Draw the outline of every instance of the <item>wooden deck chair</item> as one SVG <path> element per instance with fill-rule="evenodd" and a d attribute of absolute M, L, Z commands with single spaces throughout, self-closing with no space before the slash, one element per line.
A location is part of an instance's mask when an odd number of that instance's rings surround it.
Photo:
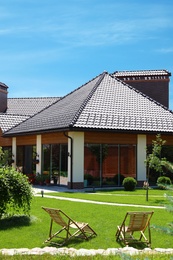
<path fill-rule="evenodd" d="M 98 234 L 90 227 L 88 223 L 85 223 L 77 222 L 73 220 L 61 210 L 59 209 L 57 209 L 42 207 L 50 216 L 51 220 L 50 226 L 49 237 L 45 242 L 48 242 L 55 237 L 63 239 L 62 242 L 63 243 L 54 243 L 60 246 L 64 245 L 67 241 L 73 237 L 78 237 L 87 240 L 91 237 Z M 53 233 L 52 230 L 53 222 L 54 222 L 60 226 L 60 228 L 56 233 L 52 234 Z M 63 231 L 65 232 L 64 236 L 59 236 Z"/>
<path fill-rule="evenodd" d="M 117 226 L 116 239 L 117 241 L 121 241 L 126 245 L 127 245 L 131 242 L 141 242 L 146 243 L 150 248 L 151 244 L 151 240 L 150 221 L 152 216 L 154 212 L 127 212 L 121 226 Z M 146 237 L 144 233 L 146 230 L 146 233 L 148 229 L 148 238 Z M 134 233 L 138 235 L 140 236 L 136 239 L 134 236 Z"/>

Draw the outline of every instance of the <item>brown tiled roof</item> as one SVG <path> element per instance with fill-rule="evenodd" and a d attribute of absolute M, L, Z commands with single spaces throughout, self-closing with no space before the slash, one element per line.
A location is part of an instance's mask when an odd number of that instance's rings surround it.
<path fill-rule="evenodd" d="M 13 135 L 31 133 L 39 133 L 47 131 L 78 130 L 84 131 L 87 130 L 92 130 L 97 131 L 99 130 L 124 131 L 155 132 L 173 133 L 173 113 L 169 110 L 155 101 L 140 92 L 134 88 L 112 76 L 107 73 L 103 73 L 55 103 L 7 132 L 6 135 Z"/>

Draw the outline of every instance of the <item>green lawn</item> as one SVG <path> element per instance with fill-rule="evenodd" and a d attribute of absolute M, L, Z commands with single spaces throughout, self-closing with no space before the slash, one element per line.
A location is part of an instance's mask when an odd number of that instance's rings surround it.
<path fill-rule="evenodd" d="M 116 255 L 105 256 L 101 255 L 91 256 L 76 256 L 71 259 L 80 260 L 106 260 L 104 259 L 109 260 L 172 260 L 173 258 L 173 256 L 169 254 L 168 255 L 162 254 L 146 255 L 148 254 L 137 255 L 131 256 L 123 254 L 124 255 Z M 11 259 L 14 260 L 68 260 L 72 257 L 61 255 L 56 255 L 52 256 L 52 255 L 44 254 L 46 255 L 25 255 L 7 256 L 0 256 L 0 259 L 11 260 Z"/>
<path fill-rule="evenodd" d="M 34 197 L 32 202 L 31 221 L 27 218 L 21 218 L 4 219 L 0 220 L 1 239 L 0 240 L 0 248 L 23 248 L 44 247 L 43 241 L 48 237 L 50 221 L 49 215 L 41 209 L 41 206 L 60 208 L 75 220 L 89 223 L 97 233 L 98 236 L 88 241 L 72 240 L 65 246 L 69 247 L 73 247 L 77 249 L 82 248 L 90 249 L 107 248 L 118 248 L 122 246 L 115 241 L 115 234 L 117 225 L 121 223 L 127 211 L 149 211 L 153 209 L 146 209 L 141 207 L 126 206 L 108 205 L 96 204 L 73 201 L 68 201 L 56 199 L 57 196 L 64 197 L 85 199 L 86 200 L 93 200 L 103 202 L 134 204 L 139 205 L 159 206 L 165 203 L 164 191 L 158 190 L 149 190 L 149 201 L 146 203 L 145 190 L 137 190 L 134 192 L 114 191 L 98 192 L 92 194 L 88 193 L 50 193 L 56 198 Z M 159 232 L 152 228 L 152 248 L 172 248 L 173 242 L 173 237 L 169 235 Z M 172 221 L 172 215 L 164 209 L 154 209 L 154 213 L 151 224 L 166 226 Z"/>
<path fill-rule="evenodd" d="M 149 198 L 147 202 L 146 199 L 146 190 L 140 189 L 142 190 L 136 190 L 132 192 L 122 191 L 124 190 L 108 191 L 98 191 L 94 193 L 93 192 L 87 193 L 74 193 L 70 192 L 52 193 L 46 194 L 48 195 L 55 196 L 68 197 L 80 199 L 90 200 L 106 202 L 114 203 L 133 204 L 151 206 L 164 206 L 167 202 L 164 195 L 165 194 L 165 190 L 157 190 L 155 189 L 149 190 L 148 194 Z"/>

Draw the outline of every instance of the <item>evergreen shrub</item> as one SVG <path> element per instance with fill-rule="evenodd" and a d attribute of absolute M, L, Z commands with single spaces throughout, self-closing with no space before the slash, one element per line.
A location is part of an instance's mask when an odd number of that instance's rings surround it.
<path fill-rule="evenodd" d="M 94 179 L 92 175 L 88 173 L 87 173 L 85 174 L 84 175 L 84 179 L 87 180 L 89 185 L 91 185 Z"/>
<path fill-rule="evenodd" d="M 125 175 L 119 174 L 121 175 L 116 174 L 113 178 L 114 183 L 117 185 L 120 184 L 121 186 L 125 177 L 123 176 Z M 120 181 L 120 183 L 117 182 Z"/>
<path fill-rule="evenodd" d="M 158 178 L 157 181 L 157 185 L 160 189 L 164 190 L 162 189 L 166 189 L 166 187 L 172 184 L 171 179 L 170 178 L 165 176 L 162 176 Z"/>
<path fill-rule="evenodd" d="M 0 219 L 4 214 L 4 216 L 8 216 L 16 214 L 18 214 L 18 215 L 22 213 L 29 215 L 32 197 L 33 195 L 31 186 L 28 181 L 28 177 L 22 173 L 19 172 L 14 169 L 16 168 L 6 166 L 0 168 Z"/>
<path fill-rule="evenodd" d="M 134 191 L 136 187 L 137 183 L 137 181 L 132 177 L 126 177 L 125 179 L 124 177 L 123 183 L 122 183 L 124 187 L 124 190 L 127 191 Z"/>

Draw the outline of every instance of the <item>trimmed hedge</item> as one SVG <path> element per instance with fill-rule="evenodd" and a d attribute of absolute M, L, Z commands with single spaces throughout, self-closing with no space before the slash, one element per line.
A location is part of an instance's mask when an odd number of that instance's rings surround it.
<path fill-rule="evenodd" d="M 161 189 L 166 189 L 166 186 L 168 186 L 172 184 L 171 179 L 170 178 L 165 176 L 162 176 L 158 178 L 157 181 L 157 186 Z"/>
<path fill-rule="evenodd" d="M 124 187 L 124 190 L 127 191 L 134 191 L 136 187 L 137 183 L 137 181 L 132 177 L 126 177 L 123 181 L 123 183 L 122 183 Z"/>

